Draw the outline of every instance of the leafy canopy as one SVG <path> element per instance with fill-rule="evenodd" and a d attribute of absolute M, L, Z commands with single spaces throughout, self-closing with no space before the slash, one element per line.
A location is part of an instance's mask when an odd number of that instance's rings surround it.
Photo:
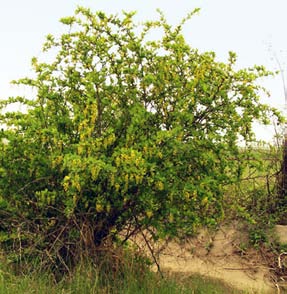
<path fill-rule="evenodd" d="M 53 61 L 41 62 L 36 58 L 31 59 L 36 78 L 24 78 L 14 83 L 30 86 L 37 92 L 36 98 L 14 97 L 0 101 L 2 111 L 0 122 L 3 126 L 0 159 L 0 241 L 5 249 L 13 250 L 18 257 L 25 254 L 36 255 L 47 261 L 63 261 L 65 256 L 74 257 L 79 247 L 91 250 L 112 234 L 123 231 L 129 226 L 131 232 L 145 228 L 153 227 L 155 236 L 174 235 L 190 233 L 200 224 L 213 224 L 223 216 L 222 206 L 224 186 L 240 180 L 246 154 L 240 150 L 237 142 L 239 138 L 248 143 L 253 141 L 252 124 L 256 119 L 268 124 L 268 118 L 277 113 L 259 101 L 261 89 L 256 83 L 257 79 L 272 74 L 260 66 L 235 71 L 236 54 L 230 53 L 228 63 L 218 62 L 213 52 L 200 53 L 186 42 L 181 30 L 185 22 L 197 11 L 193 12 L 176 27 L 170 26 L 160 12 L 158 20 L 136 25 L 133 19 L 134 13 L 124 13 L 120 16 L 91 11 L 82 7 L 77 9 L 74 16 L 64 18 L 60 21 L 67 26 L 67 32 L 59 37 L 48 35 L 43 49 Z M 5 111 L 6 107 L 15 103 L 25 104 L 25 112 Z M 161 31 L 160 37 L 154 39 L 153 30 Z"/>

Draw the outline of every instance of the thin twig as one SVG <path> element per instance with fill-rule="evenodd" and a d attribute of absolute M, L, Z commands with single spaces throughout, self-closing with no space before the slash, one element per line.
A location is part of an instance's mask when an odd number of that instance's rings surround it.
<path fill-rule="evenodd" d="M 140 231 L 140 227 L 136 226 L 132 231 L 127 233 L 124 239 L 121 243 L 122 246 L 126 241 L 127 241 L 129 240 L 131 236 L 133 236 L 139 229 Z"/>
<path fill-rule="evenodd" d="M 145 242 L 155 263 L 157 267 L 157 269 L 161 276 L 161 278 L 164 278 L 164 276 L 162 272 L 159 264 L 156 257 L 155 256 L 155 255 L 152 248 L 151 248 L 150 244 L 142 230 L 141 226 L 138 223 L 138 221 L 135 215 L 135 219 L 136 223 L 139 228 L 141 234 L 144 239 Z"/>
<path fill-rule="evenodd" d="M 283 255 L 287 255 L 287 252 L 283 252 L 279 254 L 278 259 L 278 266 L 281 270 L 282 269 L 281 256 Z"/>
<path fill-rule="evenodd" d="M 63 226 L 57 237 L 55 239 L 53 243 L 49 249 L 50 252 L 56 244 L 58 240 L 59 241 L 61 236 L 64 232 L 68 225 L 67 223 L 65 226 Z"/>
<path fill-rule="evenodd" d="M 52 178 L 52 176 L 45 176 L 47 177 L 42 177 L 34 180 L 26 184 L 17 191 L 17 193 L 18 193 L 24 190 L 30 185 L 36 183 L 40 181 L 45 180 Z"/>
<path fill-rule="evenodd" d="M 241 271 L 248 270 L 253 270 L 259 267 L 257 266 L 253 266 L 255 267 L 249 267 L 235 268 L 224 267 L 223 269 L 228 270 L 235 270 L 233 271 L 241 270 L 239 271 L 243 270 Z"/>

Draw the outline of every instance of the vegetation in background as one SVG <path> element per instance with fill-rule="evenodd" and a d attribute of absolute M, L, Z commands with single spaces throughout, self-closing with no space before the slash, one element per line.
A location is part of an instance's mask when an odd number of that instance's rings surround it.
<path fill-rule="evenodd" d="M 250 152 L 254 136 L 251 124 L 257 120 L 267 125 L 272 115 L 280 119 L 276 110 L 260 103 L 260 94 L 263 89 L 256 83 L 258 78 L 272 75 L 261 66 L 239 70 L 235 70 L 236 56 L 231 52 L 226 63 L 216 61 L 215 53 L 209 52 L 201 53 L 187 44 L 181 32 L 182 26 L 196 11 L 192 13 L 176 27 L 170 26 L 160 12 L 158 20 L 147 22 L 140 26 L 134 24 L 133 13 L 125 13 L 121 16 L 109 15 L 79 7 L 74 16 L 64 18 L 60 21 L 67 26 L 67 32 L 59 37 L 49 35 L 43 49 L 53 60 L 47 63 L 32 58 L 35 78 L 24 78 L 14 83 L 30 86 L 37 92 L 36 97 L 13 97 L 0 102 L 0 123 L 3 127 L 0 138 L 0 244 L 10 262 L 38 266 L 61 273 L 70 271 L 83 257 L 98 258 L 104 250 L 109 251 L 116 243 L 125 242 L 138 231 L 149 230 L 155 239 L 166 236 L 178 236 L 192 234 L 199 225 L 213 225 L 224 216 L 223 209 L 227 187 L 240 183 L 246 170 L 254 165 Z M 8 111 L 6 107 L 20 104 L 25 106 L 22 112 Z M 117 240 L 117 232 L 127 232 L 124 240 Z M 153 30 L 161 32 L 161 37 L 154 39 Z M 238 140 L 247 147 L 243 149 L 239 147 Z"/>

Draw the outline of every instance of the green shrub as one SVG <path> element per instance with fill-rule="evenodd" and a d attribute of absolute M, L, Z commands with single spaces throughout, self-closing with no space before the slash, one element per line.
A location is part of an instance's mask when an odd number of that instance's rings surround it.
<path fill-rule="evenodd" d="M 54 59 L 50 62 L 41 62 L 36 58 L 31 59 L 36 78 L 25 78 L 14 83 L 33 87 L 37 97 L 13 97 L 0 102 L 0 124 L 4 126 L 0 136 L 0 244 L 12 263 L 28 265 L 36 262 L 40 267 L 67 274 L 84 256 L 95 258 L 101 249 L 110 246 L 117 234 L 127 228 L 135 231 L 153 228 L 153 238 L 191 234 L 198 225 L 213 225 L 223 217 L 224 187 L 241 179 L 249 157 L 248 152 L 242 152 L 237 143 L 240 137 L 247 145 L 254 140 L 251 125 L 256 120 L 267 123 L 270 116 L 278 114 L 275 110 L 259 102 L 259 94 L 262 89 L 257 83 L 257 79 L 272 74 L 260 66 L 239 70 L 235 69 L 236 55 L 231 52 L 226 63 L 218 62 L 213 52 L 201 53 L 187 44 L 181 32 L 183 24 L 195 13 L 190 14 L 179 26 L 171 27 L 160 12 L 159 20 L 147 22 L 141 26 L 135 26 L 132 13 L 125 13 L 121 16 L 106 15 L 102 12 L 93 13 L 88 9 L 78 8 L 74 16 L 61 19 L 68 31 L 58 38 L 49 35 L 43 49 L 50 52 Z M 160 29 L 163 33 L 157 40 L 151 41 L 150 36 L 153 29 Z M 24 112 L 8 111 L 15 103 L 23 105 Z"/>

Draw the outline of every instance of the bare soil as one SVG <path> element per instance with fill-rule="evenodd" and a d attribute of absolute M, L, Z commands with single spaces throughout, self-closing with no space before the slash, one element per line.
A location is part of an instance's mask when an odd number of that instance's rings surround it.
<path fill-rule="evenodd" d="M 248 246 L 248 234 L 244 227 L 238 225 L 238 222 L 233 224 L 223 225 L 218 230 L 210 230 L 204 229 L 195 237 L 179 241 L 171 241 L 159 242 L 152 244 L 152 248 L 148 247 L 143 237 L 141 238 L 137 237 L 134 241 L 141 249 L 150 253 L 151 249 L 160 267 L 161 271 L 165 272 L 188 275 L 199 274 L 211 278 L 220 279 L 230 286 L 241 290 L 245 290 L 249 293 L 287 293 L 287 284 L 282 274 L 285 266 L 284 261 L 285 257 L 287 266 L 287 253 L 281 256 L 277 256 L 266 247 L 259 248 L 255 249 Z M 274 233 L 275 239 L 285 238 L 287 243 L 287 226 L 275 226 Z M 154 269 L 157 270 L 156 264 Z M 278 263 L 280 259 L 281 263 Z"/>

